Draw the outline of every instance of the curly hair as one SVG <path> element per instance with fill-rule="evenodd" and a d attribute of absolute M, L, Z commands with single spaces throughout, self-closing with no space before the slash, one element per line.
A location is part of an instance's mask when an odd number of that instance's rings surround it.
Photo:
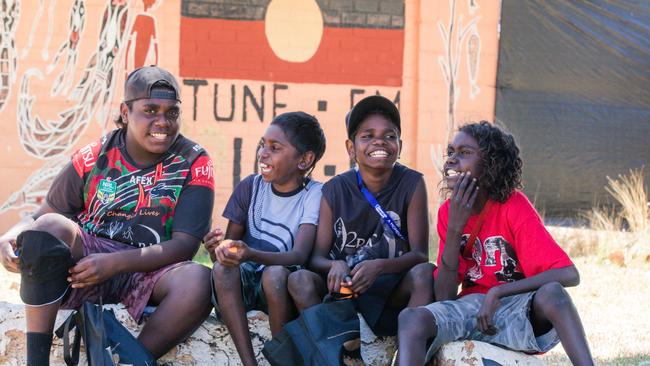
<path fill-rule="evenodd" d="M 307 177 L 312 171 L 316 164 L 324 154 L 326 147 L 326 138 L 317 118 L 304 112 L 299 111 L 295 112 L 289 112 L 281 114 L 275 117 L 270 125 L 276 125 L 281 128 L 286 135 L 289 141 L 301 155 L 311 150 L 314 154 L 314 161 L 312 165 L 307 168 Z"/>
<path fill-rule="evenodd" d="M 520 150 L 515 141 L 513 136 L 500 128 L 486 121 L 479 121 L 481 122 L 465 124 L 458 129 L 459 132 L 463 132 L 473 137 L 476 141 L 480 150 L 480 162 L 484 176 L 480 177 L 481 186 L 486 189 L 489 198 L 502 203 L 517 189 L 522 189 L 522 172 L 523 162 L 519 155 Z"/>

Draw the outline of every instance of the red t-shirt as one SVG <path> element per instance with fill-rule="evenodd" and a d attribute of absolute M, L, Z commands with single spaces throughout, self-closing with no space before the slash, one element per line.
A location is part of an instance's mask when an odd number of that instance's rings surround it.
<path fill-rule="evenodd" d="M 565 267 L 573 264 L 569 257 L 551 236 L 534 207 L 522 192 L 516 191 L 509 197 L 505 203 L 493 202 L 486 215 L 485 220 L 478 234 L 472 250 L 472 258 L 463 258 L 462 253 L 470 234 L 478 220 L 478 214 L 470 217 L 463 231 L 459 256 L 458 283 L 462 283 L 462 289 L 459 297 L 474 293 L 486 293 L 491 287 L 533 276 L 547 270 Z M 449 199 L 439 208 L 437 227 L 439 238 L 438 266 L 441 259 L 446 240 L 449 209 Z"/>

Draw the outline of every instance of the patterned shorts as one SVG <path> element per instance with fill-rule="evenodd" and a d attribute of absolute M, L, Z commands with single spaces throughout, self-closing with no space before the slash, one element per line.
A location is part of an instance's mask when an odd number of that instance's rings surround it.
<path fill-rule="evenodd" d="M 146 273 L 129 273 L 117 275 L 102 283 L 95 286 L 79 289 L 70 288 L 63 301 L 61 307 L 65 309 L 77 309 L 86 301 L 97 303 L 109 304 L 120 303 L 124 304 L 133 319 L 140 322 L 143 311 L 148 302 L 157 281 L 170 270 L 193 262 L 185 261 L 168 265 L 154 271 Z M 84 256 L 95 253 L 111 253 L 126 250 L 133 250 L 132 246 L 119 242 L 91 235 L 79 228 L 79 234 L 82 238 Z"/>
<path fill-rule="evenodd" d="M 502 298 L 494 316 L 494 323 L 498 330 L 497 334 L 490 336 L 478 331 L 476 316 L 485 296 L 481 294 L 471 294 L 456 300 L 435 302 L 424 307 L 433 314 L 438 328 L 437 335 L 427 351 L 427 360 L 431 359 L 441 346 L 446 343 L 459 340 L 476 340 L 500 346 L 508 349 L 530 353 L 546 352 L 555 346 L 560 340 L 554 328 L 541 336 L 535 337 L 532 325 L 529 318 L 534 291 Z"/>
<path fill-rule="evenodd" d="M 239 265 L 240 275 L 241 287 L 245 311 L 258 310 L 268 314 L 268 306 L 262 284 L 262 277 L 265 267 L 260 268 L 260 265 L 253 262 L 244 262 Z M 216 290 L 214 284 L 214 277 L 211 275 L 212 303 L 218 316 L 220 311 L 217 299 Z M 301 267 L 296 265 L 295 265 L 285 266 L 291 273 L 297 270 Z"/>

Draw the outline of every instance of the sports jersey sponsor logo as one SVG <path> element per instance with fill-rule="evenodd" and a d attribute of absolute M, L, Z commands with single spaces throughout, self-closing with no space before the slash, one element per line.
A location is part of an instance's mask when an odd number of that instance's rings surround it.
<path fill-rule="evenodd" d="M 117 188 L 117 183 L 108 179 L 103 179 L 99 182 L 97 190 L 96 197 L 101 203 L 106 204 L 110 203 L 115 199 Z"/>
<path fill-rule="evenodd" d="M 97 146 L 97 142 L 92 142 L 94 143 L 91 143 L 79 150 L 79 153 L 83 162 L 83 165 L 87 168 L 91 167 L 94 163 L 95 162 L 95 158 L 93 150 L 93 148 Z"/>
<path fill-rule="evenodd" d="M 212 163 L 210 160 L 209 162 L 202 166 L 198 166 L 194 168 L 194 176 L 198 179 L 212 179 L 213 177 L 213 168 Z"/>
<path fill-rule="evenodd" d="M 193 164 L 191 170 L 192 179 L 188 185 L 197 185 L 204 186 L 211 189 L 214 189 L 213 166 L 212 160 L 209 157 L 204 155 L 197 158 Z"/>
<path fill-rule="evenodd" d="M 150 197 L 153 198 L 168 198 L 172 201 L 176 201 L 176 190 L 165 185 L 161 183 L 158 183 L 150 192 Z"/>
<path fill-rule="evenodd" d="M 129 181 L 132 184 L 141 184 L 144 186 L 152 185 L 153 183 L 153 176 L 132 176 Z"/>

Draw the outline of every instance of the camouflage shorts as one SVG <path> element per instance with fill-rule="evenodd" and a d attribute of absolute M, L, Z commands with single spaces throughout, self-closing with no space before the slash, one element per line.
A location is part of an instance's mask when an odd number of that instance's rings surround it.
<path fill-rule="evenodd" d="M 446 343 L 459 340 L 476 340 L 500 346 L 508 349 L 530 353 L 546 352 L 556 345 L 560 341 L 554 328 L 541 336 L 535 337 L 533 329 L 529 316 L 534 292 L 530 292 L 502 298 L 494 316 L 494 324 L 499 331 L 494 335 L 488 335 L 478 331 L 476 316 L 485 296 L 481 294 L 471 294 L 456 300 L 435 302 L 424 307 L 434 315 L 438 329 L 437 335 L 427 351 L 427 360 L 431 359 L 440 347 Z"/>

